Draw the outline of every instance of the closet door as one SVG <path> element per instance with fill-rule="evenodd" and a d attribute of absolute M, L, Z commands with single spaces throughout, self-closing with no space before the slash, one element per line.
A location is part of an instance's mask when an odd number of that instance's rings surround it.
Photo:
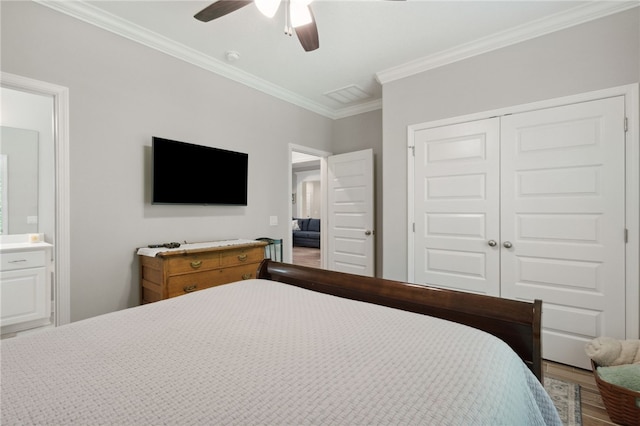
<path fill-rule="evenodd" d="M 625 337 L 625 201 L 624 100 L 618 97 L 502 117 L 501 136 L 501 204 L 501 296 L 509 298 L 526 300 L 543 299 L 543 358 L 590 369 L 584 350 L 585 343 L 597 336 Z"/>
<path fill-rule="evenodd" d="M 499 296 L 499 272 L 499 118 L 493 118 L 479 121 L 416 131 L 414 138 L 415 145 L 414 204 L 415 231 L 414 236 L 414 282 L 484 294 Z"/>

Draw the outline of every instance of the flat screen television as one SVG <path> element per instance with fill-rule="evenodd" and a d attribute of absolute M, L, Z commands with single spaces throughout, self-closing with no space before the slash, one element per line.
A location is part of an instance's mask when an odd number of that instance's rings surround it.
<path fill-rule="evenodd" d="M 152 138 L 152 204 L 227 205 L 247 206 L 248 169 L 248 154 L 216 148 L 171 140 L 157 137 Z"/>

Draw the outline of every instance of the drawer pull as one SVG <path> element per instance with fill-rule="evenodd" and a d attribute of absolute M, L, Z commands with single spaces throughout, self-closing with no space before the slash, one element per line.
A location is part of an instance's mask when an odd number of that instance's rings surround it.
<path fill-rule="evenodd" d="M 251 278 L 252 274 L 250 273 L 245 273 L 247 274 L 243 274 L 242 277 L 243 280 L 247 280 Z"/>
<path fill-rule="evenodd" d="M 202 261 L 200 260 L 196 260 L 198 261 L 192 261 L 190 264 L 193 269 L 197 269 L 202 265 Z"/>
<path fill-rule="evenodd" d="M 195 285 L 185 286 L 183 289 L 185 293 L 193 292 L 193 291 L 197 290 L 197 285 L 193 284 Z"/>
<path fill-rule="evenodd" d="M 19 259 L 17 260 L 10 261 L 7 263 L 18 263 L 25 262 L 28 260 L 24 259 Z"/>
<path fill-rule="evenodd" d="M 245 254 L 241 254 L 243 255 L 238 255 L 238 260 L 243 262 L 247 260 L 247 255 Z"/>

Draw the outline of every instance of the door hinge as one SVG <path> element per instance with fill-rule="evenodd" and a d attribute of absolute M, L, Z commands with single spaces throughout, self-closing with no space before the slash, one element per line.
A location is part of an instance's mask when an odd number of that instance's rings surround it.
<path fill-rule="evenodd" d="M 624 239 L 625 243 L 628 243 L 628 229 L 625 228 L 624 233 Z"/>
<path fill-rule="evenodd" d="M 415 157 L 415 146 L 409 146 L 409 148 L 410 148 L 412 152 L 412 156 Z"/>
<path fill-rule="evenodd" d="M 412 223 L 412 230 L 414 234 L 415 232 L 415 223 L 416 222 Z"/>
<path fill-rule="evenodd" d="M 628 132 L 628 119 L 626 116 L 624 119 L 624 129 L 625 133 Z"/>

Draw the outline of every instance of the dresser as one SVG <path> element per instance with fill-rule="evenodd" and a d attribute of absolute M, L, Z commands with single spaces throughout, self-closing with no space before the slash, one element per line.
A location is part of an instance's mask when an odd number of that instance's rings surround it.
<path fill-rule="evenodd" d="M 264 257 L 265 242 L 242 240 L 235 242 L 233 240 L 228 242 L 188 244 L 176 249 L 154 252 L 138 253 L 140 266 L 141 298 L 143 304 L 150 303 L 231 282 L 255 278 L 257 269 Z"/>

